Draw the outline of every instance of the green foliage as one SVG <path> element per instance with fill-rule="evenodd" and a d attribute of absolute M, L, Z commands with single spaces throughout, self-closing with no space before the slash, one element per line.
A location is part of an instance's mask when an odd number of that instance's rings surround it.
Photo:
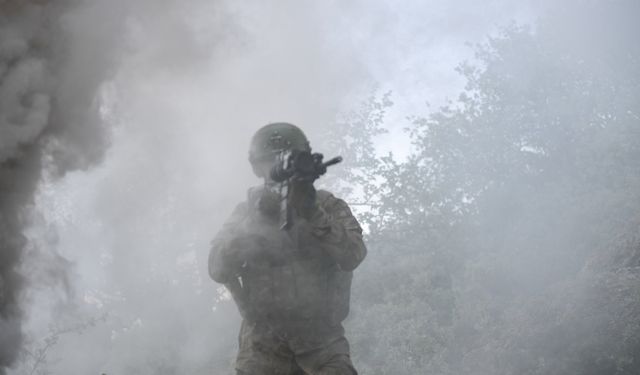
<path fill-rule="evenodd" d="M 629 14 L 638 15 L 639 6 L 629 1 L 588 4 L 574 15 L 577 21 L 568 23 L 561 5 L 534 30 L 513 25 L 477 48 L 476 61 L 462 64 L 458 70 L 467 80 L 467 87 L 457 100 L 425 118 L 414 118 L 410 130 L 416 151 L 403 163 L 390 156 L 378 158 L 372 146 L 390 102 L 388 95 L 370 101 L 364 109 L 332 132 L 343 131 L 345 141 L 335 148 L 357 162 L 340 177 L 363 187 L 361 191 L 350 191 L 354 200 L 368 204 L 361 218 L 369 229 L 370 256 L 356 275 L 353 312 L 349 322 L 356 361 L 364 374 L 632 374 L 640 372 L 640 236 L 640 63 L 640 45 L 631 41 L 640 28 Z"/>

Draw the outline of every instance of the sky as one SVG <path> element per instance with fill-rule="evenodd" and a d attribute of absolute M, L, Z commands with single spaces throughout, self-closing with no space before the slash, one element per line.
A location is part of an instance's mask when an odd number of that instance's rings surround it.
<path fill-rule="evenodd" d="M 55 55 L 43 64 L 55 67 L 58 91 L 34 105 L 36 113 L 52 103 L 71 103 L 79 97 L 88 98 L 99 117 L 98 124 L 109 135 L 102 160 L 61 173 L 54 162 L 44 165 L 25 233 L 31 250 L 20 266 L 28 279 L 21 302 L 24 313 L 25 347 L 38 348 L 53 333 L 71 329 L 48 353 L 53 374 L 95 372 L 124 373 L 137 363 L 131 348 L 152 347 L 164 334 L 161 321 L 173 318 L 193 333 L 191 310 L 199 310 L 216 340 L 224 348 L 238 319 L 234 311 L 214 311 L 219 288 L 206 275 L 207 244 L 237 201 L 243 200 L 247 187 L 257 182 L 247 162 L 248 140 L 255 130 L 268 122 L 287 121 L 300 125 L 311 137 L 340 114 L 355 107 L 373 93 L 392 92 L 393 107 L 384 122 L 390 133 L 378 139 L 379 152 L 407 156 L 408 140 L 401 130 L 408 124 L 407 116 L 424 114 L 458 96 L 465 83 L 454 69 L 461 61 L 474 58 L 472 46 L 511 22 L 530 23 L 544 10 L 544 2 L 495 0 L 365 1 L 194 1 L 163 0 L 115 1 L 110 6 L 86 0 L 58 7 L 43 5 L 40 16 L 16 16 L 16 26 L 5 22 L 6 30 L 23 30 L 25 25 L 59 21 L 52 29 L 61 34 L 46 43 L 64 45 L 71 58 L 60 63 Z M 194 369 L 212 357 L 207 350 L 188 350 L 213 340 L 202 334 L 177 340 L 183 347 L 181 369 Z M 35 118 L 33 135 L 5 131 L 3 140 L 16 134 L 17 140 L 2 147 L 7 156 L 16 153 L 14 146 L 32 139 L 46 126 Z M 34 362 L 25 355 L 8 374 L 20 374 Z M 46 88 L 48 70 L 35 68 L 34 73 Z M 31 41 L 37 33 L 22 31 L 16 34 Z M 45 161 L 58 154 L 44 150 Z M 92 153 L 90 148 L 78 152 L 79 156 Z M 190 293 L 180 293 L 181 287 L 190 287 Z M 171 308 L 171 313 L 153 314 Z M 1 47 L 14 45 L 0 41 Z M 8 57 L 7 47 L 0 54 Z"/>

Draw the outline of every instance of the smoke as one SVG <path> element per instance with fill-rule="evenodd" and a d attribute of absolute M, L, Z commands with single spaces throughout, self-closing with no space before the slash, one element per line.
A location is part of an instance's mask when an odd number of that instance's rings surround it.
<path fill-rule="evenodd" d="M 29 277 L 20 271 L 20 262 L 30 245 L 24 233 L 24 226 L 28 223 L 34 194 L 45 168 L 53 173 L 60 175 L 71 169 L 90 165 L 100 159 L 105 148 L 106 138 L 100 123 L 95 120 L 96 108 L 93 104 L 100 84 L 105 79 L 106 69 L 114 55 L 110 37 L 99 31 L 105 23 L 114 22 L 117 18 L 109 17 L 100 21 L 93 12 L 98 11 L 84 4 L 67 1 L 52 2 L 42 1 L 2 1 L 0 5 L 0 192 L 0 360 L 0 373 L 4 373 L 4 368 L 14 363 L 22 347 L 23 340 L 22 329 L 24 313 L 20 306 L 20 299 Z M 68 262 L 50 262 L 43 274 L 51 275 L 48 281 L 55 279 L 63 282 Z M 94 32 L 78 32 L 86 27 L 75 22 L 77 15 L 85 22 L 91 17 Z"/>
<path fill-rule="evenodd" d="M 294 1 L 280 7 L 258 3 L 240 6 L 230 3 L 163 1 L 161 7 L 155 2 L 138 1 L 125 6 L 76 3 L 57 9 L 55 18 L 46 7 L 41 15 L 66 33 L 43 43 L 50 51 L 65 51 L 78 59 L 55 55 L 44 59 L 51 106 L 48 122 L 34 148 L 45 166 L 34 169 L 35 212 L 29 213 L 24 238 L 22 272 L 31 282 L 23 294 L 25 343 L 16 373 L 44 369 L 58 373 L 199 373 L 230 368 L 237 318 L 235 307 L 228 302 L 213 306 L 221 297 L 203 270 L 209 240 L 232 206 L 243 197 L 247 186 L 256 182 L 247 162 L 246 146 L 253 131 L 264 123 L 286 119 L 312 130 L 332 121 L 346 97 L 353 91 L 368 90 L 367 74 L 359 58 L 353 55 L 351 41 L 344 41 L 331 28 L 337 9 L 304 5 Z M 87 172 L 69 172 L 70 168 L 85 168 L 101 156 L 107 143 L 112 144 L 103 163 Z M 109 139 L 100 136 L 108 125 L 114 129 Z M 14 345 L 13 360 L 21 347 Z"/>
<path fill-rule="evenodd" d="M 46 349 L 40 363 L 25 350 L 16 371 L 45 368 L 54 373 L 223 373 L 231 367 L 238 318 L 234 307 L 207 277 L 204 266 L 210 238 L 236 202 L 244 198 L 246 187 L 256 182 L 246 161 L 249 136 L 262 124 L 282 120 L 300 124 L 313 139 L 342 112 L 368 95 L 378 81 L 383 89 L 396 90 L 400 103 L 386 126 L 397 129 L 396 119 L 424 110 L 423 102 L 443 100 L 463 88 L 452 67 L 472 54 L 464 41 L 475 41 L 511 19 L 532 20 L 537 9 L 527 2 L 491 1 L 479 7 L 474 1 L 389 3 L 384 1 L 318 2 L 285 1 L 269 2 L 142 0 L 132 1 L 0 2 L 2 32 L 0 37 L 1 87 L 0 169 L 2 253 L 2 366 L 14 364 L 21 349 Z M 387 146 L 398 148 L 396 137 Z M 52 338 L 56 345 L 42 346 Z"/>
<path fill-rule="evenodd" d="M 37 48 L 31 46 L 42 31 L 40 29 L 42 22 L 42 8 L 34 5 L 21 6 L 2 3 L 2 24 L 0 46 L 0 117 L 0 154 L 2 195 L 0 199 L 1 264 L 0 277 L 0 326 L 2 334 L 0 338 L 0 368 L 10 365 L 17 357 L 22 340 L 21 329 L 22 314 L 18 305 L 19 294 L 25 281 L 17 271 L 17 266 L 26 242 L 21 230 L 20 214 L 33 192 L 39 173 L 38 148 L 33 146 L 48 123 L 51 96 L 46 78 L 47 60 Z"/>

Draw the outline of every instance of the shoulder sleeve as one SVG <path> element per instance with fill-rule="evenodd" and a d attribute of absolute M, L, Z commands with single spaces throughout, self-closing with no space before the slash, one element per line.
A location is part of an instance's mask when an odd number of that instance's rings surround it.
<path fill-rule="evenodd" d="M 208 264 L 209 276 L 218 283 L 225 283 L 237 274 L 242 265 L 238 256 L 232 251 L 231 244 L 232 240 L 237 237 L 242 222 L 248 214 L 248 204 L 245 202 L 238 205 L 211 242 Z"/>
<path fill-rule="evenodd" d="M 310 220 L 313 230 L 313 235 L 320 240 L 323 248 L 336 262 L 343 271 L 352 271 L 364 260 L 367 250 L 363 240 L 362 229 L 356 218 L 353 215 L 348 205 L 344 200 L 340 199 L 325 191 L 320 190 L 318 193 L 318 204 L 319 208 L 314 216 Z"/>

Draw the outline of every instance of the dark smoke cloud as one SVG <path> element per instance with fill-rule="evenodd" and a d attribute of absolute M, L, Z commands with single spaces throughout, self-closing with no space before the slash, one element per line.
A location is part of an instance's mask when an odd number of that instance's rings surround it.
<path fill-rule="evenodd" d="M 120 22 L 121 17 L 113 17 L 112 12 L 117 12 L 118 6 L 100 9 L 100 5 L 77 1 L 0 1 L 0 374 L 17 359 L 23 342 L 20 298 L 29 276 L 21 273 L 19 267 L 24 252 L 29 246 L 23 230 L 28 221 L 34 193 L 45 169 L 55 175 L 62 175 L 71 169 L 83 168 L 100 160 L 107 143 L 106 133 L 98 120 L 95 102 L 96 94 L 108 71 L 107 67 L 115 54 L 113 33 L 105 33 L 104 28 L 112 28 L 111 22 Z M 50 262 L 48 271 L 54 279 L 64 280 L 67 261 Z M 98 19 L 97 14 L 110 16 Z M 92 29 L 85 23 L 91 22 Z M 80 28 L 86 32 L 77 33 Z"/>

